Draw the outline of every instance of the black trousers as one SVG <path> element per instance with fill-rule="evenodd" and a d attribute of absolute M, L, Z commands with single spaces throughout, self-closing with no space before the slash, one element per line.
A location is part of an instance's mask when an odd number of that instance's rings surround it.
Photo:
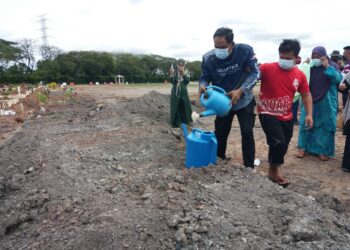
<path fill-rule="evenodd" d="M 344 108 L 349 94 L 349 90 L 347 89 L 343 91 L 342 94 L 342 102 Z"/>
<path fill-rule="evenodd" d="M 343 157 L 342 164 L 342 168 L 346 168 L 346 169 L 350 170 L 350 135 L 347 135 L 346 138 L 345 144 Z"/>
<path fill-rule="evenodd" d="M 218 149 L 217 156 L 225 160 L 226 156 L 227 140 L 232 126 L 232 122 L 235 115 L 237 115 L 240 127 L 241 134 L 242 140 L 242 152 L 244 164 L 247 167 L 254 167 L 255 151 L 255 143 L 254 139 L 253 128 L 255 123 L 255 119 L 254 108 L 256 104 L 254 98 L 247 106 L 243 108 L 236 111 L 230 111 L 228 115 L 224 117 L 216 117 L 215 122 L 215 133 L 218 143 Z"/>
<path fill-rule="evenodd" d="M 266 136 L 268 146 L 269 144 L 268 160 L 271 166 L 278 166 L 283 164 L 285 155 L 287 152 L 289 144 L 293 134 L 293 121 L 280 121 L 275 117 L 271 115 L 261 114 L 259 117 L 263 130 Z"/>

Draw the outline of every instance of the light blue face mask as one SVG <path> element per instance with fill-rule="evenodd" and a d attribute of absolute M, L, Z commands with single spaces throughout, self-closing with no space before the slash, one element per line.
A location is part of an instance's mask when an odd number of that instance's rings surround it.
<path fill-rule="evenodd" d="M 292 60 L 283 59 L 279 59 L 279 66 L 284 70 L 289 70 L 293 68 L 294 66 L 294 62 L 293 58 Z"/>
<path fill-rule="evenodd" d="M 222 49 L 218 48 L 215 48 L 215 54 L 218 59 L 224 59 L 228 57 L 229 55 L 229 49 L 227 48 Z"/>
<path fill-rule="evenodd" d="M 317 58 L 316 59 L 312 59 L 312 65 L 316 67 L 318 67 L 322 65 L 321 59 Z"/>

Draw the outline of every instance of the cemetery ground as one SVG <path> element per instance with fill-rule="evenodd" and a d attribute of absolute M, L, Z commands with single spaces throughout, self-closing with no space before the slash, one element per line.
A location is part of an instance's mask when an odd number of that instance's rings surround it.
<path fill-rule="evenodd" d="M 170 85 L 145 85 L 136 86 L 124 85 L 76 86 L 77 95 L 58 91 L 51 91 L 43 110 L 35 93 L 22 100 L 24 109 L 13 106 L 17 116 L 0 116 L 0 249 L 350 249 L 350 175 L 341 171 L 341 161 L 344 143 L 344 138 L 340 129 L 336 134 L 336 157 L 322 163 L 315 155 L 301 159 L 295 158 L 298 127 L 294 127 L 294 134 L 283 170 L 292 185 L 284 189 L 269 181 L 266 176 L 267 164 L 267 146 L 264 134 L 257 118 L 254 132 L 256 143 L 256 157 L 263 161 L 255 173 L 242 167 L 240 130 L 235 117 L 229 139 L 228 154 L 234 157 L 232 161 L 198 169 L 184 170 L 185 142 L 181 134 L 169 128 L 169 101 Z M 197 120 L 193 126 L 213 131 L 213 116 Z M 195 110 L 201 110 L 196 97 L 197 86 L 193 85 L 188 87 Z"/>

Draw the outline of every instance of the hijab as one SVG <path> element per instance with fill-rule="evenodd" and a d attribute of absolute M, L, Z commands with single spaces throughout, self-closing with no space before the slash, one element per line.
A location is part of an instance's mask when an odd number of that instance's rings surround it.
<path fill-rule="evenodd" d="M 322 99 L 325 95 L 329 89 L 331 83 L 330 79 L 324 73 L 325 69 L 322 64 L 321 66 L 315 67 L 315 66 L 311 68 L 310 77 L 310 81 L 309 85 L 311 94 L 313 99 L 313 102 L 316 102 Z M 321 46 L 317 46 L 319 47 L 315 47 L 312 51 L 312 54 L 317 54 L 321 57 L 326 57 L 330 66 L 332 66 L 336 69 L 338 68 L 335 64 L 327 55 L 326 49 Z"/>

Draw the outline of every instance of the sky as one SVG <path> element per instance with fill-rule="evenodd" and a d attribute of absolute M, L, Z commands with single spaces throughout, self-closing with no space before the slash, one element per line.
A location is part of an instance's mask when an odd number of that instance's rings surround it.
<path fill-rule="evenodd" d="M 253 47 L 260 63 L 275 61 L 278 59 L 278 46 L 282 39 L 289 38 L 296 38 L 300 40 L 302 48 L 301 53 L 302 59 L 310 57 L 312 48 L 319 45 L 324 46 L 329 54 L 335 49 L 342 51 L 344 46 L 350 45 L 350 7 L 347 0 L 330 1 L 324 0 L 232 0 L 92 0 L 0 0 L 1 11 L 0 20 L 0 38 L 12 41 L 17 41 L 23 39 L 34 39 L 41 45 L 40 15 L 44 15 L 47 19 L 47 25 L 48 43 L 65 51 L 76 50 L 91 50 L 115 52 L 129 52 L 137 54 L 154 54 L 188 60 L 201 60 L 203 54 L 213 48 L 213 34 L 217 28 L 225 26 L 233 29 L 235 43 L 246 43 Z"/>

